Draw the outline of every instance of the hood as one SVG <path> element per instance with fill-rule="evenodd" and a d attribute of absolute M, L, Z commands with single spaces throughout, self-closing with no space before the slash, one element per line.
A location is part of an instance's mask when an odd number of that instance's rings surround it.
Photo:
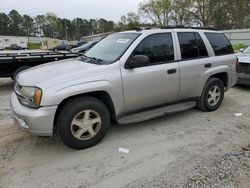
<path fill-rule="evenodd" d="M 21 72 L 17 75 L 16 80 L 18 83 L 24 86 L 35 86 L 39 87 L 42 85 L 44 85 L 48 87 L 59 84 L 78 79 L 82 79 L 90 76 L 91 75 L 95 75 L 98 69 L 105 67 L 107 66 L 103 65 L 99 65 L 85 62 L 77 58 L 78 59 L 70 59 L 59 61 L 49 63 L 34 67 Z"/>
<path fill-rule="evenodd" d="M 245 53 L 240 53 L 238 56 L 239 62 L 250 63 L 250 54 L 245 54 L 247 53 L 243 54 Z"/>

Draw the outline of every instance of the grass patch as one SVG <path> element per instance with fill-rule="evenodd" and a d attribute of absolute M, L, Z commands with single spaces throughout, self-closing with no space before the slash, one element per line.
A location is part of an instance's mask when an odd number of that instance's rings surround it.
<path fill-rule="evenodd" d="M 30 49 L 40 49 L 40 45 L 41 47 L 40 43 L 28 43 L 27 48 Z"/>
<path fill-rule="evenodd" d="M 242 49 L 243 49 L 247 47 L 247 45 L 240 43 L 239 44 L 235 44 L 234 43 L 233 48 L 235 52 L 239 52 L 241 48 Z"/>

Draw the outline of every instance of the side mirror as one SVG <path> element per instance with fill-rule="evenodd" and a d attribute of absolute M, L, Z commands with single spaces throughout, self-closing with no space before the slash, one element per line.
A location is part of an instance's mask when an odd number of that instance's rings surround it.
<path fill-rule="evenodd" d="M 242 48 L 238 51 L 243 52 L 244 50 L 244 48 Z"/>
<path fill-rule="evenodd" d="M 129 62 L 128 61 L 127 68 L 134 68 L 146 66 L 149 64 L 149 57 L 145 55 L 136 55 L 134 56 L 133 56 Z"/>

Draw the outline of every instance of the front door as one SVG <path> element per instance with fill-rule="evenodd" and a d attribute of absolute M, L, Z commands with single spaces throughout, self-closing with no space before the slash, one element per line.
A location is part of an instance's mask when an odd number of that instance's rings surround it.
<path fill-rule="evenodd" d="M 126 112 L 162 105 L 173 102 L 176 100 L 179 90 L 179 75 L 180 77 L 179 63 L 174 61 L 174 50 L 172 37 L 171 33 L 160 33 L 151 35 L 143 39 L 141 43 L 137 46 L 131 55 L 132 58 L 135 55 L 145 55 L 149 57 L 149 64 L 146 66 L 134 68 L 122 68 L 122 75 L 123 85 L 125 104 L 125 110 Z"/>

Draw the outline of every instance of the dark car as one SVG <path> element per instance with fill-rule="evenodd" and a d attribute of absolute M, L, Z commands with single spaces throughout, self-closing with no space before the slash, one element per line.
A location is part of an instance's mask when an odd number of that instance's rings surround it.
<path fill-rule="evenodd" d="M 90 49 L 96 44 L 99 42 L 97 41 L 92 41 L 90 42 L 89 42 L 79 47 L 71 49 L 70 52 L 75 53 L 84 53 Z"/>
<path fill-rule="evenodd" d="M 237 74 L 238 76 L 238 84 L 241 84 L 250 86 L 250 46 L 243 50 L 238 54 Z"/>
<path fill-rule="evenodd" d="M 69 51 L 70 49 L 70 45 L 64 44 L 59 44 L 61 45 L 57 45 L 56 47 L 50 49 L 50 50 L 57 51 Z"/>
<path fill-rule="evenodd" d="M 70 49 L 78 48 L 79 47 L 87 43 L 88 42 L 78 42 L 78 43 L 74 45 L 70 45 Z"/>
<path fill-rule="evenodd" d="M 9 48 L 11 50 L 21 50 L 22 48 L 16 44 L 11 44 Z"/>

